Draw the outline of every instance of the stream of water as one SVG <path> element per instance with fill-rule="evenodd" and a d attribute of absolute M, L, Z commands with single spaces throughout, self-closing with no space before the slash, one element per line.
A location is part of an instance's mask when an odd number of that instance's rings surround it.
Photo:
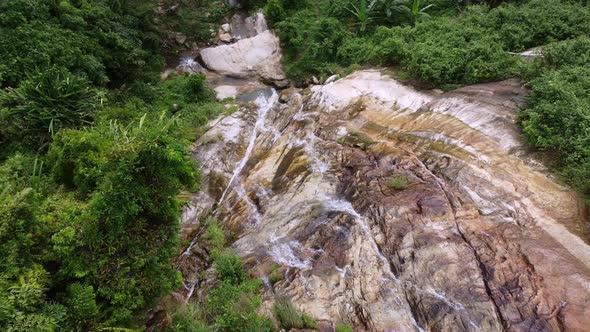
<path fill-rule="evenodd" d="M 267 114 L 278 100 L 278 93 L 273 88 L 271 96 L 267 98 L 263 95 L 258 97 L 255 102 L 257 106 L 257 118 L 251 134 L 249 144 L 243 157 L 234 170 L 234 172 L 217 205 L 221 205 L 224 199 L 236 180 L 240 175 L 243 169 L 250 158 L 255 146 L 257 137 L 260 130 L 264 128 L 265 120 Z"/>

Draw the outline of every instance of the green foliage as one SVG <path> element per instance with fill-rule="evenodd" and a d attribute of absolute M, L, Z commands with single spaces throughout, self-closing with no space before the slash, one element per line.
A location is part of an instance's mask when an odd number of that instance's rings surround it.
<path fill-rule="evenodd" d="M 269 276 L 269 282 L 273 285 L 278 282 L 284 279 L 285 277 L 285 275 L 279 270 L 279 266 L 275 264 L 273 264 L 270 269 Z"/>
<path fill-rule="evenodd" d="M 342 323 L 338 323 L 336 326 L 336 332 L 352 332 L 354 331 L 352 327 L 348 325 Z"/>
<path fill-rule="evenodd" d="M 202 0 L 198 1 L 190 0 L 165 0 L 160 3 L 163 10 L 158 16 L 157 24 L 164 38 L 164 48 L 167 53 L 172 53 L 179 49 L 174 37 L 177 33 L 181 33 L 187 37 L 187 42 L 206 42 L 211 40 L 218 28 L 219 24 L 228 13 L 229 9 L 227 1 L 221 0 Z"/>
<path fill-rule="evenodd" d="M 47 331 L 86 330 L 127 324 L 157 297 L 178 286 L 179 276 L 168 261 L 176 254 L 180 203 L 176 195 L 181 189 L 192 190 L 201 177 L 187 150 L 188 140 L 195 135 L 194 125 L 203 124 L 223 107 L 210 103 L 211 93 L 204 87 L 202 77 L 178 76 L 154 88 L 157 92 L 150 103 L 126 98 L 127 104 L 107 106 L 95 115 L 96 121 L 85 129 L 63 129 L 55 134 L 47 155 L 40 158 L 24 154 L 15 154 L 0 165 L 0 181 L 7 184 L 0 193 L 0 250 L 8 254 L 0 257 L 0 297 L 10 299 L 6 292 L 15 292 L 20 276 L 32 269 L 39 278 L 27 278 L 20 293 L 32 302 L 24 306 L 21 301 L 0 302 L 0 330 L 33 324 L 50 326 Z M 221 246 L 224 239 L 211 227 L 212 241 Z M 174 100 L 181 106 L 174 116 L 167 111 Z M 51 315 L 40 315 L 51 308 Z"/>
<path fill-rule="evenodd" d="M 262 282 L 258 280 L 250 280 L 236 286 L 227 282 L 222 282 L 213 290 L 209 294 L 207 301 L 207 309 L 209 314 L 215 317 L 213 326 L 217 329 L 223 331 L 273 331 L 272 324 L 267 318 L 256 315 L 256 311 L 261 304 L 261 297 L 255 293 L 262 286 Z"/>
<path fill-rule="evenodd" d="M 211 331 L 227 331 L 262 332 L 274 330 L 271 321 L 264 317 L 258 315 L 257 311 L 263 301 L 258 293 L 262 285 L 261 280 L 250 278 L 247 274 L 242 260 L 228 249 L 212 256 L 214 265 L 216 269 L 217 285 L 209 291 L 202 307 L 190 304 L 178 308 L 173 312 L 171 325 L 167 331 L 188 331 L 192 332 Z M 214 246 L 216 241 L 211 239 L 223 237 L 222 231 L 213 220 L 207 220 L 207 239 Z"/>
<path fill-rule="evenodd" d="M 590 69 L 586 66 L 566 66 L 560 69 L 548 72 L 532 82 L 532 92 L 528 98 L 528 106 L 520 114 L 521 122 L 526 140 L 533 146 L 543 150 L 551 151 L 556 154 L 556 167 L 568 182 L 586 195 L 590 197 L 590 137 L 588 128 L 590 128 Z"/>
<path fill-rule="evenodd" d="M 0 118 L 3 125 L 0 132 L 0 252 L 0 331 L 88 331 L 132 327 L 136 318 L 158 297 L 179 285 L 180 277 L 169 262 L 177 251 L 180 202 L 177 194 L 182 190 L 195 190 L 201 175 L 186 148 L 203 125 L 224 108 L 213 101 L 213 92 L 205 86 L 203 76 L 175 76 L 160 84 L 157 79 L 162 63 L 159 54 L 159 36 L 153 19 L 155 2 L 148 0 L 125 1 L 51 0 L 8 0 L 0 2 Z M 212 230 L 212 242 L 221 247 L 224 239 Z"/>
<path fill-rule="evenodd" d="M 95 325 L 95 321 L 98 316 L 98 307 L 96 301 L 96 295 L 93 286 L 85 286 L 79 283 L 74 283 L 69 286 L 69 291 L 67 303 L 67 306 L 69 310 L 69 318 L 72 322 L 74 326 L 82 327 L 83 325 L 87 329 Z"/>
<path fill-rule="evenodd" d="M 576 38 L 555 43 L 543 48 L 544 64 L 552 68 L 558 68 L 564 66 L 582 66 L 590 64 L 590 37 L 586 36 L 581 36 Z"/>
<path fill-rule="evenodd" d="M 395 0 L 391 1 L 388 1 L 388 5 L 386 13 L 389 18 L 395 14 L 401 14 L 412 25 L 419 21 L 423 21 L 428 20 L 432 17 L 426 12 L 435 4 L 430 4 L 426 5 L 422 4 L 420 0 Z"/>
<path fill-rule="evenodd" d="M 161 59 L 156 54 L 158 48 L 157 35 L 150 15 L 146 15 L 152 8 L 142 5 L 148 2 L 127 2 L 116 10 L 110 6 L 110 1 L 65 0 L 61 1 L 41 0 L 33 2 L 26 0 L 8 0 L 0 3 L 0 86 L 17 86 L 26 73 L 38 70 L 42 71 L 52 66 L 64 68 L 88 78 L 96 85 L 103 85 L 109 82 L 114 86 L 155 75 L 161 69 Z"/>
<path fill-rule="evenodd" d="M 269 23 L 272 26 L 281 21 L 286 17 L 286 13 L 282 5 L 280 0 L 269 0 L 264 8 L 264 15 L 266 19 Z"/>
<path fill-rule="evenodd" d="M 346 35 L 345 26 L 341 21 L 334 18 L 322 18 L 317 22 L 313 13 L 307 10 L 297 12 L 296 14 L 279 23 L 276 27 L 284 52 L 284 57 L 287 64 L 286 70 L 289 75 L 296 79 L 302 79 L 307 74 L 315 74 L 330 73 L 331 64 L 335 61 L 339 47 L 342 43 Z"/>
<path fill-rule="evenodd" d="M 503 44 L 506 50 L 515 52 L 522 51 L 528 48 L 547 44 L 554 41 L 563 40 L 578 36 L 587 35 L 590 31 L 590 12 L 576 1 L 546 0 L 531 0 L 521 4 L 506 4 L 488 11 L 481 6 L 472 8 L 465 13 L 464 23 L 468 25 L 478 25 L 498 36 L 498 40 Z"/>
<path fill-rule="evenodd" d="M 523 3 L 510 3 L 497 6 L 499 1 L 490 1 L 488 6 L 469 6 L 459 15 L 454 17 L 446 15 L 456 5 L 437 1 L 432 3 L 410 0 L 375 2 L 370 1 L 352 2 L 336 1 L 330 4 L 319 1 L 322 14 L 319 21 L 326 22 L 337 17 L 340 23 L 322 27 L 319 31 L 330 32 L 329 38 L 318 31 L 312 4 L 290 15 L 276 27 L 286 54 L 284 58 L 287 65 L 287 74 L 300 82 L 308 76 L 332 73 L 339 66 L 349 66 L 357 64 L 374 64 L 399 66 L 411 76 L 427 85 L 447 88 L 462 84 L 470 84 L 502 79 L 518 73 L 520 66 L 518 57 L 512 56 L 508 52 L 518 52 L 531 47 L 585 35 L 590 31 L 590 11 L 580 9 L 580 5 L 574 2 L 564 2 L 557 0 L 533 0 Z M 389 25 L 404 25 L 410 23 L 415 26 L 393 27 Z M 444 14 L 430 17 L 427 12 Z M 372 25 L 382 25 L 373 30 Z"/>
<path fill-rule="evenodd" d="M 228 283 L 234 285 L 238 285 L 242 283 L 248 279 L 245 267 L 243 263 L 239 257 L 230 251 L 226 250 L 215 258 L 215 266 L 218 278 L 220 282 L 224 283 Z"/>
<path fill-rule="evenodd" d="M 73 75 L 63 68 L 51 68 L 44 72 L 31 75 L 16 88 L 10 88 L 0 94 L 0 117 L 6 121 L 7 126 L 1 129 L 3 138 L 9 142 L 17 141 L 21 144 L 36 147 L 49 141 L 52 135 L 62 128 L 77 128 L 91 123 L 93 114 L 100 106 L 102 102 L 102 93 L 95 89 L 91 88 L 88 81 L 81 77 Z"/>
<path fill-rule="evenodd" d="M 410 32 L 405 37 L 408 44 L 404 45 L 402 64 L 412 75 L 422 81 L 438 85 L 464 83 L 474 83 L 504 78 L 511 74 L 511 70 L 516 62 L 516 58 L 509 56 L 498 42 L 485 31 L 474 27 L 470 29 L 450 19 L 441 18 L 417 25 L 414 30 L 392 30 L 392 34 Z"/>
<path fill-rule="evenodd" d="M 262 303 L 261 298 L 257 293 L 262 285 L 262 281 L 249 278 L 241 259 L 230 251 L 228 249 L 220 255 L 214 257 L 214 264 L 216 269 L 218 285 L 209 293 L 206 303 L 207 314 L 212 318 L 213 326 L 216 330 L 227 331 L 272 331 L 273 327 L 271 322 L 267 318 L 259 316 L 256 312 Z"/>
<path fill-rule="evenodd" d="M 129 321 L 132 313 L 149 304 L 149 300 L 177 286 L 177 276 L 167 260 L 174 254 L 177 243 L 177 222 L 179 207 L 175 194 L 183 188 L 193 188 L 197 172 L 189 157 L 185 154 L 184 147 L 166 137 L 161 122 L 124 132 L 119 127 L 97 128 L 92 131 L 64 130 L 57 135 L 48 154 L 48 163 L 53 164 L 52 174 L 56 181 L 69 184 L 71 189 L 88 195 L 88 205 L 80 219 L 73 240 L 70 234 L 60 233 L 54 240 L 58 243 L 69 243 L 73 248 L 58 251 L 62 266 L 60 273 L 95 286 L 98 300 L 105 305 L 101 313 L 108 322 L 116 323 Z M 93 142 L 90 148 L 86 149 L 89 142 Z"/>
<path fill-rule="evenodd" d="M 409 182 L 407 176 L 400 174 L 393 176 L 389 179 L 388 184 L 389 187 L 395 190 L 403 190 L 407 188 L 409 184 Z"/>
<path fill-rule="evenodd" d="M 192 304 L 189 303 L 176 309 L 172 315 L 172 321 L 167 331 L 174 332 L 209 332 L 213 330 L 203 323 L 204 319 L 200 309 L 198 305 Z"/>
<path fill-rule="evenodd" d="M 206 237 L 209 242 L 209 247 L 214 257 L 221 253 L 225 245 L 225 235 L 223 229 L 219 225 L 216 220 L 210 218 L 206 219 L 206 228 L 207 230 Z"/>
<path fill-rule="evenodd" d="M 361 33 L 367 32 L 368 27 L 375 19 L 376 6 L 379 2 L 379 0 L 359 0 L 358 6 L 353 0 L 350 4 L 349 12 L 351 13 L 356 20 L 356 23 L 358 27 L 358 31 Z"/>
<path fill-rule="evenodd" d="M 284 296 L 280 296 L 275 299 L 274 308 L 273 308 L 281 327 L 287 330 L 294 329 L 301 329 L 308 328 L 312 329 L 316 327 L 316 322 L 312 318 L 305 314 L 303 314 L 295 307 L 290 298 Z"/>

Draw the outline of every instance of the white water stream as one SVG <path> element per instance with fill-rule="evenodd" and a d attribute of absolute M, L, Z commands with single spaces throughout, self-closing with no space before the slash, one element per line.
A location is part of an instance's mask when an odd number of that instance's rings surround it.
<path fill-rule="evenodd" d="M 220 205 L 236 180 L 240 175 L 242 171 L 249 159 L 254 149 L 257 137 L 260 130 L 264 127 L 266 115 L 278 100 L 278 95 L 274 89 L 272 91 L 272 95 L 268 98 L 262 95 L 257 98 L 255 102 L 258 108 L 257 113 L 257 118 L 251 134 L 250 140 L 244 156 L 235 168 L 232 176 L 217 205 Z"/>

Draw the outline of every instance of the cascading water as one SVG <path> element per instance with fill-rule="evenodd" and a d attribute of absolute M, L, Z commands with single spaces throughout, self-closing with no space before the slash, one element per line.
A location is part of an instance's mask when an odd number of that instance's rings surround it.
<path fill-rule="evenodd" d="M 522 317 L 539 328 L 549 330 L 547 321 L 526 312 L 551 312 L 553 298 L 576 304 L 580 309 L 589 301 L 562 292 L 564 281 L 582 290 L 587 279 L 583 272 L 571 277 L 552 268 L 565 262 L 570 271 L 576 271 L 574 259 L 560 252 L 559 242 L 543 247 L 538 239 L 552 241 L 537 224 L 540 216 L 551 218 L 553 213 L 536 199 L 572 212 L 571 219 L 577 216 L 563 188 L 554 185 L 507 147 L 513 147 L 492 134 L 507 131 L 489 114 L 487 123 L 469 123 L 466 112 L 457 113 L 457 102 L 443 103 L 444 96 L 427 95 L 402 86 L 373 71 L 365 71 L 326 86 L 313 86 L 305 98 L 285 90 L 279 112 L 268 113 L 277 96 L 257 99 L 256 122 L 254 126 L 239 113 L 213 131 L 210 136 L 229 130 L 237 134 L 197 148 L 196 157 L 208 157 L 207 170 L 213 172 L 203 194 L 213 197 L 201 211 L 209 211 L 222 204 L 226 208 L 216 214 L 222 224 L 238 228 L 237 240 L 230 246 L 248 262 L 249 271 L 266 282 L 264 304 L 272 307 L 273 292 L 290 296 L 297 307 L 321 322 L 342 322 L 378 331 L 413 331 L 436 330 L 455 331 L 502 330 L 505 322 L 524 330 L 528 327 L 507 317 Z M 519 281 L 518 287 L 511 290 L 516 296 L 500 298 L 505 288 L 504 282 L 482 268 L 496 269 L 508 278 Z M 350 133 L 365 135 L 373 141 L 362 148 L 342 138 Z M 410 183 L 406 189 L 393 189 L 388 180 L 398 174 L 407 175 Z M 273 262 L 287 276 L 282 282 L 272 283 L 268 280 Z M 538 297 L 532 305 L 519 301 L 528 294 L 547 293 L 553 297 Z M 232 170 L 220 182 L 216 168 L 219 163 Z M 557 314 L 580 319 L 573 305 Z M 344 199 L 339 193 L 353 182 L 355 194 Z M 192 293 L 194 275 L 186 278 L 183 291 Z M 370 214 L 362 215 L 354 207 L 371 205 Z M 246 153 L 236 162 L 235 146 Z M 481 112 L 481 106 L 468 107 L 469 113 Z M 505 223 L 505 213 L 510 213 L 515 222 Z M 346 213 L 350 230 L 340 223 Z M 501 253 L 503 259 L 500 264 L 493 256 Z M 187 260 L 198 257 L 187 250 Z M 501 108 L 497 113 L 503 116 L 508 112 Z M 199 281 L 197 290 L 208 285 Z"/>
<path fill-rule="evenodd" d="M 381 252 L 371 233 L 369 226 L 366 223 L 364 219 L 354 208 L 350 202 L 341 199 L 333 198 L 326 198 L 324 201 L 324 208 L 329 211 L 346 213 L 347 214 L 354 218 L 355 221 L 369 242 L 370 242 L 371 246 L 375 252 L 375 254 L 379 259 L 383 265 L 386 272 L 392 280 L 399 283 L 399 280 L 390 269 L 389 262 L 385 256 Z"/>
<path fill-rule="evenodd" d="M 240 175 L 242 171 L 249 159 L 254 149 L 257 137 L 260 130 L 264 127 L 266 115 L 278 100 L 278 95 L 273 88 L 271 96 L 267 98 L 262 95 L 257 98 L 255 102 L 257 106 L 257 118 L 251 134 L 250 140 L 244 156 L 235 168 L 232 176 L 218 202 L 218 205 L 220 205 L 236 180 Z"/>
<path fill-rule="evenodd" d="M 205 72 L 205 70 L 202 65 L 198 63 L 192 55 L 185 55 L 181 60 L 179 66 L 179 68 L 186 72 L 199 73 Z"/>

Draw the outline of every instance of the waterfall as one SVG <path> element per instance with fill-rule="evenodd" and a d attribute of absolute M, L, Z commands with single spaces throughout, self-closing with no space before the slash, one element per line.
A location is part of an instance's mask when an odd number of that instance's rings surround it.
<path fill-rule="evenodd" d="M 255 102 L 258 109 L 256 122 L 253 128 L 248 147 L 242 159 L 235 168 L 233 174 L 218 203 L 220 205 L 231 188 L 236 179 L 238 178 L 250 157 L 254 149 L 258 133 L 264 126 L 266 115 L 268 112 L 278 100 L 278 95 L 273 88 L 271 97 L 265 98 L 263 94 L 257 98 Z"/>
<path fill-rule="evenodd" d="M 354 208 L 350 202 L 341 199 L 333 198 L 327 198 L 324 202 L 324 206 L 326 210 L 336 212 L 340 212 L 345 213 L 353 217 L 370 243 L 377 256 L 386 269 L 386 271 L 389 275 L 392 280 L 399 283 L 399 279 L 394 275 L 390 268 L 389 262 L 385 256 L 380 251 L 377 244 L 374 239 L 369 227 L 364 220 L 364 219 Z"/>

